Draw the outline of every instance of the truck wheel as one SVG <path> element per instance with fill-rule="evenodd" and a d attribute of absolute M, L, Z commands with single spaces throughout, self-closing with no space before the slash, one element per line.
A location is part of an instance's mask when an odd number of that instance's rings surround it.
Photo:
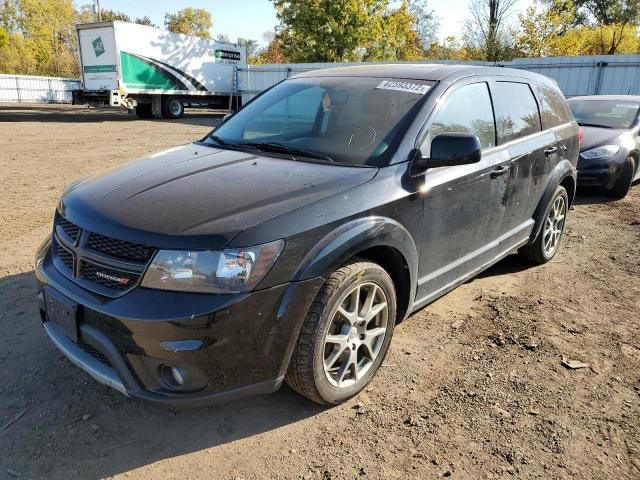
<path fill-rule="evenodd" d="M 164 117 L 171 119 L 178 119 L 182 117 L 184 113 L 184 105 L 182 101 L 179 97 L 171 96 L 164 99 L 162 106 L 162 112 Z"/>
<path fill-rule="evenodd" d="M 138 104 L 135 109 L 135 112 L 138 117 L 142 119 L 148 119 L 152 118 L 152 108 L 151 104 Z"/>
<path fill-rule="evenodd" d="M 387 272 L 378 265 L 364 260 L 355 260 L 332 273 L 317 295 L 303 323 L 285 378 L 290 387 L 316 403 L 329 405 L 342 403 L 360 392 L 371 380 L 385 357 L 392 337 L 396 312 L 396 296 L 393 283 Z"/>
<path fill-rule="evenodd" d="M 635 172 L 635 157 L 629 156 L 626 160 L 613 187 L 607 191 L 607 195 L 613 198 L 620 199 L 624 198 L 630 190 Z"/>
<path fill-rule="evenodd" d="M 566 223 L 566 217 L 569 204 L 567 190 L 562 186 L 558 186 L 555 191 L 548 205 L 544 215 L 542 228 L 534 242 L 520 249 L 519 253 L 528 260 L 538 264 L 544 264 L 551 260 L 557 253 Z"/>

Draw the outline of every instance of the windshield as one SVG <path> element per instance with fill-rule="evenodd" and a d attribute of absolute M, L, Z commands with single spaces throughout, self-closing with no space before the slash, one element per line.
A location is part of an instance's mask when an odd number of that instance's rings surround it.
<path fill-rule="evenodd" d="M 606 100 L 569 100 L 569 104 L 575 118 L 579 125 L 586 126 L 621 129 L 627 129 L 632 126 L 640 105 L 636 102 L 632 101 Z"/>
<path fill-rule="evenodd" d="M 208 136 L 205 142 L 218 146 L 230 148 L 253 149 L 301 160 L 328 162 L 339 164 L 369 166 L 383 166 L 387 164 L 401 137 L 432 83 L 416 80 L 397 80 L 378 78 L 348 77 L 327 77 L 291 79 L 279 84 L 251 102 Z"/>

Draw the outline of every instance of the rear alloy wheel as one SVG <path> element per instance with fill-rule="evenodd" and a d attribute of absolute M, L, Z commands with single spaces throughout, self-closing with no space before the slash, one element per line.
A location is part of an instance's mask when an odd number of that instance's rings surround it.
<path fill-rule="evenodd" d="M 171 119 L 178 119 L 182 117 L 184 113 L 184 105 L 182 101 L 179 97 L 174 96 L 170 96 L 163 100 L 162 108 L 162 112 L 165 117 Z"/>
<path fill-rule="evenodd" d="M 569 205 L 568 196 L 565 188 L 559 185 L 547 207 L 543 221 L 542 229 L 534 242 L 522 248 L 519 253 L 530 261 L 541 264 L 548 262 L 554 257 L 558 250 L 565 227 L 566 223 L 566 217 Z"/>
<path fill-rule="evenodd" d="M 633 182 L 635 171 L 635 157 L 629 156 L 625 161 L 618 177 L 612 188 L 607 191 L 607 195 L 614 198 L 621 199 L 625 197 L 629 191 Z"/>
<path fill-rule="evenodd" d="M 376 264 L 365 261 L 355 261 L 335 271 L 319 292 L 303 324 L 285 379 L 290 387 L 310 399 L 321 404 L 339 404 L 354 396 L 369 383 L 386 355 L 391 339 L 395 322 L 396 300 L 393 283 L 386 271 Z"/>

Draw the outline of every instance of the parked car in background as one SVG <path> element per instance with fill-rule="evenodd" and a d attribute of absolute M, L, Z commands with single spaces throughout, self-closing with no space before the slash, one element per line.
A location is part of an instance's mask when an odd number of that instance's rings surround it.
<path fill-rule="evenodd" d="M 583 136 L 578 164 L 578 186 L 595 187 L 603 189 L 607 194 L 615 198 L 624 198 L 634 182 L 640 178 L 640 145 L 638 141 L 638 133 L 640 126 L 639 110 L 640 106 L 640 96 L 618 95 L 602 96 L 584 96 L 571 98 L 568 102 L 575 118 L 583 131 Z"/>
<path fill-rule="evenodd" d="M 374 376 L 388 351 L 395 324 L 516 250 L 535 263 L 546 263 L 557 253 L 576 186 L 578 127 L 556 83 L 545 77 L 519 70 L 451 65 L 386 65 L 329 69 L 297 75 L 260 94 L 201 141 L 167 150 L 107 173 L 76 182 L 65 191 L 56 210 L 52 234 L 35 255 L 41 317 L 46 333 L 64 354 L 97 379 L 126 394 L 167 405 L 194 406 L 276 390 L 284 380 L 297 392 L 321 404 L 339 404 L 360 392 Z"/>

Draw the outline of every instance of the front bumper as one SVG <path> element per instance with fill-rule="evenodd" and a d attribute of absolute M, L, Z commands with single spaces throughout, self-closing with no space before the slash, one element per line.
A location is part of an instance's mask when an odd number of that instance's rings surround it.
<path fill-rule="evenodd" d="M 50 248 L 36 264 L 41 319 L 46 332 L 59 349 L 73 362 L 101 382 L 127 395 L 174 407 L 197 407 L 247 396 L 272 392 L 281 385 L 298 333 L 307 311 L 324 279 L 319 278 L 286 284 L 241 295 L 212 295 L 162 291 L 138 288 L 117 299 L 105 298 L 83 289 L 58 271 L 53 264 Z M 47 318 L 44 297 L 47 289 L 54 289 L 78 305 L 78 343 L 66 336 L 61 329 Z M 161 371 L 167 365 L 179 368 L 185 375 L 185 383 L 179 387 L 167 382 Z"/>
<path fill-rule="evenodd" d="M 619 175 L 625 160 L 626 156 L 619 153 L 613 156 L 591 159 L 587 159 L 581 156 L 579 157 L 577 166 L 578 174 L 577 180 L 579 187 L 594 187 L 608 189 L 612 188 Z"/>

